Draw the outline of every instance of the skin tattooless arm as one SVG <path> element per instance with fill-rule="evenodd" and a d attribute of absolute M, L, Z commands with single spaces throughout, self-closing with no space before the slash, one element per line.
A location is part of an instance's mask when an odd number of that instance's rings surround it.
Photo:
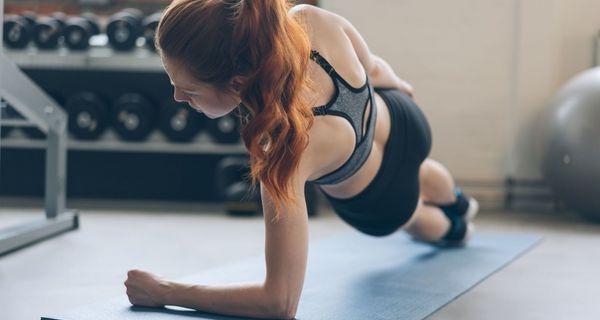
<path fill-rule="evenodd" d="M 405 81 L 398 77 L 389 64 L 385 60 L 378 56 L 372 54 L 372 67 L 369 74 L 370 79 L 374 87 L 391 88 L 395 88 L 407 93 L 410 92 L 412 96 L 412 87 Z"/>
<path fill-rule="evenodd" d="M 308 250 L 308 218 L 304 194 L 304 182 L 294 183 L 296 203 L 283 205 L 278 218 L 267 192 L 261 187 L 266 235 L 265 239 L 266 277 L 264 283 L 223 286 L 211 286 L 193 285 L 171 282 L 167 282 L 167 293 L 163 299 L 164 305 L 174 305 L 219 314 L 260 318 L 294 318 L 297 309 L 304 281 Z"/>

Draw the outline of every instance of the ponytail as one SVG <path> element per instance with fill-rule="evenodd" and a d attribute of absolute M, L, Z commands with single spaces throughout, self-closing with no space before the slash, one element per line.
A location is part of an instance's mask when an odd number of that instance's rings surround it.
<path fill-rule="evenodd" d="M 175 0 L 167 9 L 157 29 L 157 46 L 161 54 L 187 65 L 197 79 L 223 87 L 236 76 L 242 79 L 240 94 L 241 100 L 242 127 L 241 135 L 250 155 L 251 169 L 250 176 L 254 186 L 259 180 L 273 200 L 273 204 L 278 213 L 283 204 L 295 202 L 292 187 L 292 179 L 298 168 L 301 156 L 309 141 L 309 131 L 313 123 L 312 104 L 308 96 L 311 85 L 307 72 L 311 48 L 309 39 L 300 22 L 288 16 L 289 4 L 284 0 Z"/>

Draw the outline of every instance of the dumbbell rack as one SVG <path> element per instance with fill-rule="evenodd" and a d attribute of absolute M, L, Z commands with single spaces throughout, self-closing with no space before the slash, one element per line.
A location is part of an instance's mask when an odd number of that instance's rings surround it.
<path fill-rule="evenodd" d="M 69 211 L 65 209 L 66 197 L 66 164 L 67 160 L 66 143 L 67 136 L 66 131 L 67 118 L 65 113 L 61 110 L 44 94 L 42 90 L 21 72 L 10 59 L 0 52 L 0 97 L 12 104 L 26 118 L 24 122 L 31 123 L 46 133 L 48 137 L 46 143 L 45 218 L 40 220 L 0 229 L 0 255 L 7 253 L 57 234 L 78 228 L 79 224 L 78 216 L 76 211 Z M 0 0 L 0 35 L 2 32 L 2 26 L 4 1 Z"/>
<path fill-rule="evenodd" d="M 74 52 L 63 48 L 53 51 L 44 51 L 31 47 L 26 50 L 13 50 L 5 49 L 7 55 L 22 68 L 65 70 L 97 70 L 101 71 L 112 70 L 116 72 L 141 72 L 164 73 L 159 57 L 145 48 L 138 48 L 130 53 L 117 52 L 108 47 L 93 47 L 89 50 L 84 52 Z M 82 141 L 69 138 L 67 145 L 68 150 L 135 152 L 182 153 L 201 154 L 245 154 L 246 150 L 242 144 L 226 145 L 214 143 L 204 132 L 190 143 L 177 143 L 171 142 L 159 131 L 155 130 L 145 142 L 129 142 L 119 140 L 114 132 L 110 128 L 96 141 Z M 18 132 L 14 132 L 3 141 L 3 147 L 39 149 L 44 147 L 44 141 L 38 141 L 27 138 Z"/>
<path fill-rule="evenodd" d="M 37 49 L 32 45 L 25 50 L 5 49 L 7 56 L 21 67 L 55 69 L 86 69 L 90 70 L 97 69 L 106 69 L 128 71 L 151 71 L 162 72 L 160 58 L 155 54 L 147 50 L 140 48 L 132 52 L 121 52 L 115 51 L 107 46 L 96 46 L 86 51 L 72 51 L 65 48 L 50 51 Z"/>
<path fill-rule="evenodd" d="M 180 201 L 218 201 L 218 195 L 214 188 L 214 167 L 223 156 L 248 154 L 242 143 L 230 144 L 219 144 L 205 129 L 190 142 L 172 142 L 159 130 L 154 130 L 146 140 L 133 142 L 125 141 L 118 136 L 112 127 L 108 127 L 97 141 L 78 140 L 70 135 L 66 144 L 69 155 L 69 198 L 92 199 L 104 199 Z M 4 49 L 5 53 L 27 74 L 48 92 L 64 89 L 61 95 L 65 97 L 80 90 L 97 91 L 110 100 L 127 91 L 148 94 L 156 104 L 172 97 L 172 88 L 161 64 L 159 56 L 140 43 L 133 51 L 124 52 L 116 51 L 106 45 L 102 35 L 91 41 L 91 45 L 88 51 L 70 51 L 64 47 L 54 50 L 41 50 L 32 45 L 24 50 Z M 29 138 L 20 130 L 13 130 L 2 138 L 3 164 L 6 168 L 17 165 L 19 170 L 4 171 L 4 181 L 10 182 L 11 189 L 0 186 L 0 195 L 12 197 L 39 197 L 41 193 L 41 169 L 44 141 Z M 109 85 L 99 82 L 107 80 Z M 63 87 L 72 83 L 73 87 Z M 22 178 L 23 173 L 27 175 L 26 179 Z"/>

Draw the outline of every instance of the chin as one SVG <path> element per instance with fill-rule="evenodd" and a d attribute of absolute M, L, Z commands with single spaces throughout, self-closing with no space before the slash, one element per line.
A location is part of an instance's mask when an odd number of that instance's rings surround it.
<path fill-rule="evenodd" d="M 202 113 L 207 117 L 211 119 L 215 119 L 220 118 L 228 114 L 211 114 L 204 112 L 200 112 Z"/>
<path fill-rule="evenodd" d="M 237 107 L 232 108 L 228 111 L 224 112 L 225 108 L 219 109 L 214 112 L 216 113 L 209 113 L 205 111 L 190 105 L 193 109 L 200 113 L 204 114 L 207 117 L 211 119 L 215 119 L 223 117 L 229 114 L 235 110 L 236 108 Z"/>
<path fill-rule="evenodd" d="M 216 119 L 221 117 L 223 116 L 217 115 L 217 116 L 205 113 L 203 114 L 208 118 L 212 119 Z"/>

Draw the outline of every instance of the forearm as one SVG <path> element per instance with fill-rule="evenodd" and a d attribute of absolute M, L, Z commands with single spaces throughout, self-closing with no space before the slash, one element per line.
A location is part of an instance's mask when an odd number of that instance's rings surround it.
<path fill-rule="evenodd" d="M 164 300 L 165 305 L 173 305 L 218 314 L 258 318 L 286 318 L 289 312 L 277 302 L 273 295 L 270 295 L 262 284 L 253 284 L 229 286 L 209 286 L 191 285 L 173 282 L 169 282 L 170 289 Z"/>

